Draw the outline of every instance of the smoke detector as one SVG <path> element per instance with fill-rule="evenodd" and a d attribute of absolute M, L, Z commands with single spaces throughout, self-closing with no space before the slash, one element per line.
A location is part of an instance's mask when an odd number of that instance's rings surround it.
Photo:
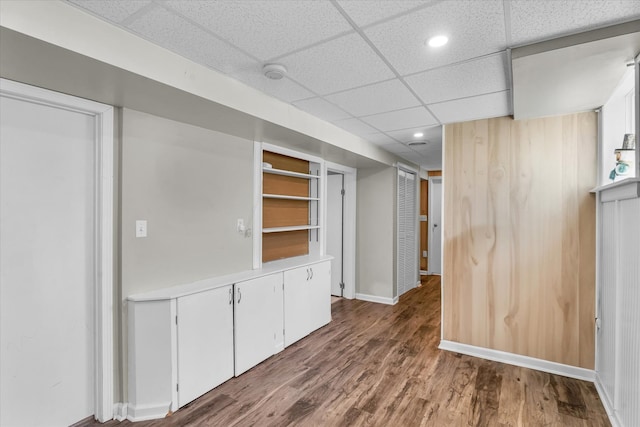
<path fill-rule="evenodd" d="M 263 73 L 268 79 L 278 80 L 282 79 L 287 72 L 287 70 L 285 66 L 281 64 L 272 63 L 270 64 L 265 64 L 263 67 Z"/>

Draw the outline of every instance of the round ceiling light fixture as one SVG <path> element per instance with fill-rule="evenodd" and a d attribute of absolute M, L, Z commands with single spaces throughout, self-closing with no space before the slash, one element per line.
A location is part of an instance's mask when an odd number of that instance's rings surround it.
<path fill-rule="evenodd" d="M 421 132 L 417 132 L 415 133 L 414 133 L 413 137 L 418 138 L 422 137 L 425 135 Z"/>
<path fill-rule="evenodd" d="M 262 70 L 264 75 L 269 79 L 278 80 L 282 79 L 287 72 L 287 70 L 285 66 L 281 64 L 273 63 L 264 65 Z"/>
<path fill-rule="evenodd" d="M 429 39 L 427 43 L 431 47 L 441 47 L 448 43 L 448 37 L 443 35 L 438 35 Z"/>

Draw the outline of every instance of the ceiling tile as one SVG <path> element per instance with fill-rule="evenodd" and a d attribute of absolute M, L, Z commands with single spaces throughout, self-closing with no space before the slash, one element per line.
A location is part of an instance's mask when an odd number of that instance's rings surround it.
<path fill-rule="evenodd" d="M 335 39 L 285 57 L 280 60 L 288 69 L 289 75 L 294 79 L 319 94 L 327 94 L 365 85 L 394 77 L 393 73 L 358 34 L 353 34 Z"/>
<path fill-rule="evenodd" d="M 196 22 L 240 48 L 261 60 L 267 60 L 351 30 L 351 26 L 330 2 L 309 0 L 283 1 L 254 0 L 214 1 L 191 1 L 177 0 L 166 2 L 171 8 Z"/>
<path fill-rule="evenodd" d="M 417 7 L 424 6 L 432 2 L 423 0 L 406 1 L 390 0 L 370 0 L 366 1 L 358 0 L 339 0 L 338 3 L 353 20 L 358 26 L 364 26 L 381 20 L 386 18 L 391 17 Z"/>
<path fill-rule="evenodd" d="M 342 119 L 349 118 L 349 114 L 343 111 L 339 108 L 321 98 L 316 97 L 309 99 L 293 102 L 295 106 L 311 114 L 328 121 L 334 122 Z"/>
<path fill-rule="evenodd" d="M 108 20 L 118 23 L 120 23 L 133 14 L 152 2 L 149 0 L 112 1 L 96 0 L 68 0 L 69 2 L 89 11 Z"/>
<path fill-rule="evenodd" d="M 162 8 L 155 8 L 132 22 L 126 27 L 151 41 L 194 61 L 227 73 L 242 69 L 257 68 L 261 65 L 255 60 L 223 42 L 182 18 L 171 13 Z"/>
<path fill-rule="evenodd" d="M 316 95 L 286 77 L 279 80 L 270 79 L 264 76 L 260 66 L 239 70 L 230 74 L 230 76 L 283 101 L 290 102 L 310 98 Z"/>
<path fill-rule="evenodd" d="M 420 127 L 388 132 L 388 135 L 399 141 L 408 142 L 414 140 L 427 140 L 431 142 L 441 142 L 442 138 L 442 126 L 434 126 L 430 127 Z M 418 132 L 424 133 L 422 137 L 417 138 L 412 135 Z"/>
<path fill-rule="evenodd" d="M 451 123 L 488 118 L 506 116 L 512 114 L 510 110 L 510 91 L 504 91 L 495 93 L 483 95 L 430 105 L 429 107 L 442 123 Z"/>
<path fill-rule="evenodd" d="M 511 30 L 511 40 L 513 45 L 520 45 L 569 34 L 640 18 L 640 1 L 634 0 L 567 0 L 563 1 L 551 0 L 528 1 L 518 0 L 512 0 L 510 4 Z"/>
<path fill-rule="evenodd" d="M 506 46 L 505 26 L 502 0 L 465 1 L 450 0 L 443 1 L 410 14 L 367 28 L 364 32 L 401 75 L 417 72 L 504 50 Z M 430 48 L 424 44 L 431 37 L 440 34 L 449 36 L 449 43 L 441 48 Z"/>
<path fill-rule="evenodd" d="M 470 61 L 425 72 L 404 78 L 405 80 L 421 98 L 423 102 L 427 104 L 505 90 L 509 88 L 507 81 L 507 57 L 505 52 Z"/>
<path fill-rule="evenodd" d="M 363 117 L 362 120 L 383 131 L 389 131 L 437 124 L 437 120 L 423 107 L 418 107 L 390 112 Z"/>
<path fill-rule="evenodd" d="M 398 155 L 403 154 L 412 154 L 414 155 L 418 153 L 416 153 L 408 147 L 400 143 L 391 143 L 393 144 L 389 144 L 381 145 L 381 148 L 385 149 L 385 150 Z"/>
<path fill-rule="evenodd" d="M 363 137 L 363 138 L 375 144 L 380 146 L 382 145 L 394 143 L 395 141 L 384 133 L 373 133 L 375 134 L 371 134 L 364 136 Z"/>
<path fill-rule="evenodd" d="M 420 101 L 411 93 L 399 79 L 395 79 L 327 96 L 326 99 L 338 105 L 346 111 L 355 116 L 362 116 L 412 107 L 420 105 Z"/>
<path fill-rule="evenodd" d="M 376 132 L 376 129 L 375 129 L 356 118 L 347 119 L 334 122 L 335 125 L 340 127 L 356 135 L 364 137 L 371 134 Z"/>

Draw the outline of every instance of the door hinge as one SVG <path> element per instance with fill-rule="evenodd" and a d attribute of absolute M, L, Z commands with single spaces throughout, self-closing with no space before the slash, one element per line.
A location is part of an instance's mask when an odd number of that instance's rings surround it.
<path fill-rule="evenodd" d="M 176 390 L 178 393 L 179 389 L 179 385 L 177 382 L 176 386 Z"/>
<path fill-rule="evenodd" d="M 177 326 L 178 322 L 178 317 L 176 314 L 175 319 L 175 323 Z"/>
<path fill-rule="evenodd" d="M 428 256 L 428 251 L 424 250 L 426 251 L 423 251 L 422 257 L 427 258 Z"/>
<path fill-rule="evenodd" d="M 341 191 L 341 195 L 344 196 L 345 195 L 345 191 L 343 188 Z"/>

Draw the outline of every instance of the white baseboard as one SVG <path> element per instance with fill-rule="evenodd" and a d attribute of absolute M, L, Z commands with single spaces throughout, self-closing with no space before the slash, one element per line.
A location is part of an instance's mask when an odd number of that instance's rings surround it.
<path fill-rule="evenodd" d="M 127 417 L 127 403 L 118 402 L 113 404 L 113 419 L 117 420 L 118 421 L 122 421 L 126 419 Z"/>
<path fill-rule="evenodd" d="M 170 411 L 171 402 L 167 402 L 162 404 L 152 405 L 143 405 L 139 406 L 127 405 L 127 419 L 133 422 L 165 418 Z"/>
<path fill-rule="evenodd" d="M 420 270 L 420 274 L 421 276 L 426 275 L 428 275 L 428 271 L 426 270 Z"/>
<path fill-rule="evenodd" d="M 390 305 L 395 305 L 398 301 L 398 297 L 391 298 L 365 294 L 357 293 L 356 294 L 356 299 L 370 302 L 379 303 Z"/>
<path fill-rule="evenodd" d="M 595 371 L 549 361 L 486 348 L 469 345 L 445 340 L 441 340 L 439 347 L 440 349 L 459 353 L 494 361 L 518 366 L 586 381 L 595 382 Z"/>
<path fill-rule="evenodd" d="M 622 427 L 622 423 L 618 419 L 614 410 L 613 403 L 603 387 L 599 377 L 596 372 L 595 385 L 596 389 L 604 407 L 610 421 L 613 427 Z"/>

